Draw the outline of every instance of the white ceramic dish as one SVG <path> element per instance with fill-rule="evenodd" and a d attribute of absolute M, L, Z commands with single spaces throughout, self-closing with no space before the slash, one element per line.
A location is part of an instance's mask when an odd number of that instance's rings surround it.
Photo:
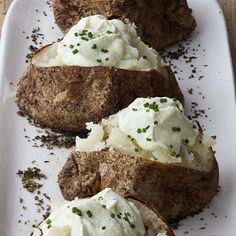
<path fill-rule="evenodd" d="M 20 179 L 16 174 L 18 169 L 24 170 L 30 166 L 39 166 L 48 177 L 41 191 L 47 192 L 52 199 L 57 201 L 62 199 L 60 192 L 56 183 L 57 174 L 64 163 L 70 150 L 62 149 L 54 149 L 55 156 L 51 156 L 49 150 L 42 148 L 33 148 L 24 136 L 34 137 L 38 129 L 28 124 L 27 120 L 15 114 L 18 110 L 15 101 L 15 88 L 20 76 L 26 67 L 25 58 L 31 41 L 25 37 L 30 34 L 33 28 L 40 27 L 40 32 L 46 35 L 43 44 L 56 40 L 63 35 L 55 25 L 52 13 L 46 0 L 15 0 L 9 10 L 3 28 L 1 43 L 0 70 L 0 191 L 0 236 L 7 236 L 29 235 L 32 230 L 31 226 L 42 219 L 42 214 L 37 212 L 37 208 L 34 203 L 34 195 L 29 193 L 22 187 Z M 235 169 L 236 165 L 235 151 L 236 135 L 236 118 L 235 91 L 230 54 L 224 18 L 217 1 L 213 0 L 190 0 L 189 3 L 198 22 L 198 33 L 193 34 L 188 55 L 196 56 L 192 63 L 186 64 L 183 57 L 173 62 L 177 69 L 180 84 L 186 99 L 187 114 L 191 114 L 192 101 L 198 103 L 197 109 L 204 109 L 207 113 L 197 119 L 203 124 L 207 134 L 217 136 L 216 154 L 220 167 L 220 180 L 221 190 L 212 202 L 209 208 L 205 209 L 203 213 L 182 221 L 180 227 L 175 231 L 177 236 L 187 234 L 192 236 L 227 235 L 236 235 L 236 190 L 235 185 L 236 173 Z M 197 67 L 195 79 L 188 79 L 192 72 L 191 64 Z M 23 198 L 23 204 L 19 204 L 19 198 Z M 187 92 L 193 87 L 193 94 Z M 200 76 L 205 76 L 200 80 L 196 79 Z M 21 206 L 27 206 L 24 211 Z M 185 41 L 182 45 L 188 45 Z M 174 46 L 169 50 L 175 50 Z M 30 220 L 27 224 L 23 222 Z M 45 163 L 48 159 L 50 163 Z"/>

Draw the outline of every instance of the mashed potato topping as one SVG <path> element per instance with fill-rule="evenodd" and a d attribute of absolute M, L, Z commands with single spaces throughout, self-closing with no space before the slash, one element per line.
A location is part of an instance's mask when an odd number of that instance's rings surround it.
<path fill-rule="evenodd" d="M 157 70 L 163 65 L 165 64 L 157 52 L 153 49 L 144 44 L 138 36 L 134 25 L 127 22 L 125 23 L 120 20 L 115 19 L 113 20 L 109 20 L 103 16 L 99 15 L 94 15 L 82 19 L 74 26 L 69 31 L 65 36 L 62 41 L 53 44 L 44 50 L 37 56 L 33 58 L 32 63 L 38 66 L 44 67 L 65 65 L 72 66 L 76 65 L 86 67 L 104 66 L 109 67 L 114 67 L 122 69 L 145 71 L 148 71 L 152 69 Z"/>
<path fill-rule="evenodd" d="M 187 118 L 183 112 L 183 107 L 181 103 L 175 99 L 164 97 L 158 98 L 138 98 L 128 107 L 116 114 L 102 121 L 98 126 L 90 123 L 88 128 L 93 131 L 87 139 L 81 139 L 77 136 L 76 145 L 77 151 L 99 151 L 103 149 L 115 149 L 125 153 L 129 153 L 135 156 L 164 163 L 170 163 L 200 170 L 207 170 L 211 167 L 212 161 L 212 157 L 210 147 L 214 144 L 214 140 L 203 135 L 199 130 L 199 126 Z M 95 132 L 95 128 L 97 131 L 99 126 L 100 132 Z M 92 146 L 89 140 L 94 140 Z"/>
<path fill-rule="evenodd" d="M 112 189 L 106 189 L 91 198 L 81 199 L 76 199 L 70 202 L 66 202 L 60 207 L 52 211 L 49 217 L 42 223 L 39 226 L 34 232 L 33 236 L 90 236 L 100 236 L 98 235 L 107 236 L 144 236 L 146 232 L 142 218 L 136 206 L 122 197 L 118 194 L 112 191 Z M 161 231 L 159 235 L 165 235 Z"/>

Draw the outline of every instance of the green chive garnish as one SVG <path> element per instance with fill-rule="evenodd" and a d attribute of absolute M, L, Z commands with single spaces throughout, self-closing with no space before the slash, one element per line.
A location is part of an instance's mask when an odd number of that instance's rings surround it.
<path fill-rule="evenodd" d="M 78 53 L 79 51 L 76 49 L 71 52 L 74 54 L 74 55 Z"/>
<path fill-rule="evenodd" d="M 92 39 L 93 37 L 93 36 L 92 32 L 89 32 L 88 35 L 88 37 Z"/>
<path fill-rule="evenodd" d="M 82 216 L 82 212 L 79 208 L 75 207 L 73 207 L 72 210 L 73 213 L 77 215 Z"/>
<path fill-rule="evenodd" d="M 102 49 L 101 52 L 106 53 L 108 53 L 110 51 L 106 49 Z"/>
<path fill-rule="evenodd" d="M 51 219 L 49 219 L 46 221 L 46 225 L 47 223 L 48 225 L 52 223 Z"/>
<path fill-rule="evenodd" d="M 159 100 L 161 101 L 159 102 L 163 103 L 167 103 L 168 100 L 165 98 L 163 98 Z"/>
<path fill-rule="evenodd" d="M 137 133 L 141 133 L 142 131 L 141 127 L 140 129 L 139 127 L 137 130 Z"/>
<path fill-rule="evenodd" d="M 89 41 L 89 39 L 85 37 L 82 36 L 81 39 L 87 41 Z"/>
<path fill-rule="evenodd" d="M 188 144 L 189 144 L 190 141 L 187 139 L 185 139 L 185 143 Z"/>
<path fill-rule="evenodd" d="M 97 45 L 95 43 L 92 47 L 92 49 L 97 49 Z"/>
<path fill-rule="evenodd" d="M 92 212 L 89 210 L 86 212 L 89 218 L 93 217 L 92 216 Z"/>
<path fill-rule="evenodd" d="M 181 128 L 179 127 L 173 127 L 172 130 L 174 132 L 181 132 Z"/>

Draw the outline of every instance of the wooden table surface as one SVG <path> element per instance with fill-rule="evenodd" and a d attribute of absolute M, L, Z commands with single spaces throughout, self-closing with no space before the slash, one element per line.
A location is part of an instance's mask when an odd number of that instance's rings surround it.
<path fill-rule="evenodd" d="M 236 73 L 236 0 L 218 0 L 223 9 L 225 16 L 227 24 L 230 42 L 231 46 L 231 50 L 233 61 L 235 73 Z M 12 0 L 0 0 L 0 31 L 1 33 L 1 29 L 4 18 L 7 10 Z"/>

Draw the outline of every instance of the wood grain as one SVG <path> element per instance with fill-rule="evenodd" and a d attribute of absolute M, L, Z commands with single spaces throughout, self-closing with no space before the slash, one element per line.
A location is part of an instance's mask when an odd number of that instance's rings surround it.
<path fill-rule="evenodd" d="M 230 43 L 231 47 L 231 50 L 233 61 L 235 73 L 236 71 L 236 0 L 218 0 L 223 10 L 225 17 L 227 25 Z M 0 0 L 0 33 L 1 31 L 2 25 L 5 15 L 6 12 L 12 0 Z"/>
<path fill-rule="evenodd" d="M 223 10 L 225 17 L 227 25 L 229 37 L 230 44 L 231 48 L 231 52 L 233 61 L 234 68 L 235 74 L 236 72 L 236 0 L 219 0 L 219 2 Z"/>

